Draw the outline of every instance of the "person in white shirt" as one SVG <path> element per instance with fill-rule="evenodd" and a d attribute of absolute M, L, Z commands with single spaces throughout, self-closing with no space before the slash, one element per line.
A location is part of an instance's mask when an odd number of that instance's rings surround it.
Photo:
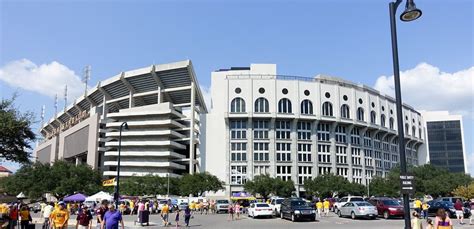
<path fill-rule="evenodd" d="M 54 209 L 54 204 L 52 203 L 49 204 L 44 206 L 42 211 L 42 215 L 44 219 L 44 228 L 49 228 L 49 219 L 51 214 Z"/>

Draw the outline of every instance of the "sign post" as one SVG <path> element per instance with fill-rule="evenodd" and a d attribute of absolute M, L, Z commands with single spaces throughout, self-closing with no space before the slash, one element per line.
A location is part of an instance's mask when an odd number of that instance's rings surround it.
<path fill-rule="evenodd" d="M 414 180 L 414 176 L 411 174 L 401 174 L 400 176 L 400 180 L 401 194 L 415 194 Z"/>

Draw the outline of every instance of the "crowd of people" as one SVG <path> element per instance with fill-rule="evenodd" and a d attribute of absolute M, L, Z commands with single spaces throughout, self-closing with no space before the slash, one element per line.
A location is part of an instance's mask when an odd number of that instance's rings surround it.
<path fill-rule="evenodd" d="M 443 228 L 452 228 L 453 223 L 448 212 L 443 208 L 439 208 L 436 213 L 435 220 L 430 219 L 428 216 L 429 203 L 426 201 L 423 202 L 418 198 L 414 200 L 414 211 L 412 214 L 412 229 L 421 229 L 423 224 L 423 220 L 427 221 L 426 222 L 426 229 Z M 454 207 L 456 219 L 457 219 L 459 224 L 464 225 L 464 214 L 466 210 L 470 211 L 469 224 L 474 226 L 474 201 L 467 201 L 463 203 L 460 198 L 456 200 L 453 206 Z"/>

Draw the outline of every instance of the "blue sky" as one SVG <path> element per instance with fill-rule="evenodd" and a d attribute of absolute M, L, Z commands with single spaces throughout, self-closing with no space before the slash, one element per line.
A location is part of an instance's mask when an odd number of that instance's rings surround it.
<path fill-rule="evenodd" d="M 340 77 L 374 87 L 380 76 L 392 76 L 392 66 L 388 9 L 389 0 L 339 1 L 134 1 L 10 1 L 0 0 L 0 65 L 4 73 L 0 77 L 1 97 L 8 97 L 15 91 L 21 92 L 17 103 L 21 109 L 39 112 L 42 105 L 46 104 L 46 118 L 53 116 L 53 93 L 63 94 L 59 88 L 56 92 L 40 90 L 36 86 L 46 84 L 52 88 L 64 87 L 56 85 L 62 80 L 48 78 L 48 70 L 60 66 L 71 79 L 81 75 L 84 65 L 92 65 L 92 75 L 91 86 L 120 72 L 150 65 L 192 59 L 201 86 L 208 87 L 210 83 L 210 71 L 233 66 L 247 66 L 251 63 L 277 63 L 279 74 L 311 76 L 321 73 Z M 433 75 L 426 82 L 406 77 L 408 89 L 404 90 L 404 101 L 418 109 L 446 109 L 452 112 L 464 114 L 465 135 L 469 157 L 473 158 L 473 72 L 473 40 L 474 2 L 467 0 L 416 0 L 417 6 L 423 10 L 423 17 L 411 23 L 398 22 L 400 65 L 402 71 Z M 440 85 L 430 83 L 447 77 L 459 83 L 454 85 L 442 83 L 440 87 L 451 87 L 449 91 L 439 96 Z M 81 90 L 82 85 L 70 83 L 70 91 Z M 7 79 L 8 73 L 17 79 L 16 83 Z M 377 85 L 377 89 L 390 88 L 390 85 Z M 18 79 L 28 86 L 18 85 Z"/>

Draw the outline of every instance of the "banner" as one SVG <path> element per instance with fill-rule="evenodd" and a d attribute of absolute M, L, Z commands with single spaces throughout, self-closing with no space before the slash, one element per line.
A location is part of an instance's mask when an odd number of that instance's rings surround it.
<path fill-rule="evenodd" d="M 111 178 L 113 179 L 104 180 L 102 185 L 105 186 L 116 186 L 116 182 L 115 178 Z"/>

